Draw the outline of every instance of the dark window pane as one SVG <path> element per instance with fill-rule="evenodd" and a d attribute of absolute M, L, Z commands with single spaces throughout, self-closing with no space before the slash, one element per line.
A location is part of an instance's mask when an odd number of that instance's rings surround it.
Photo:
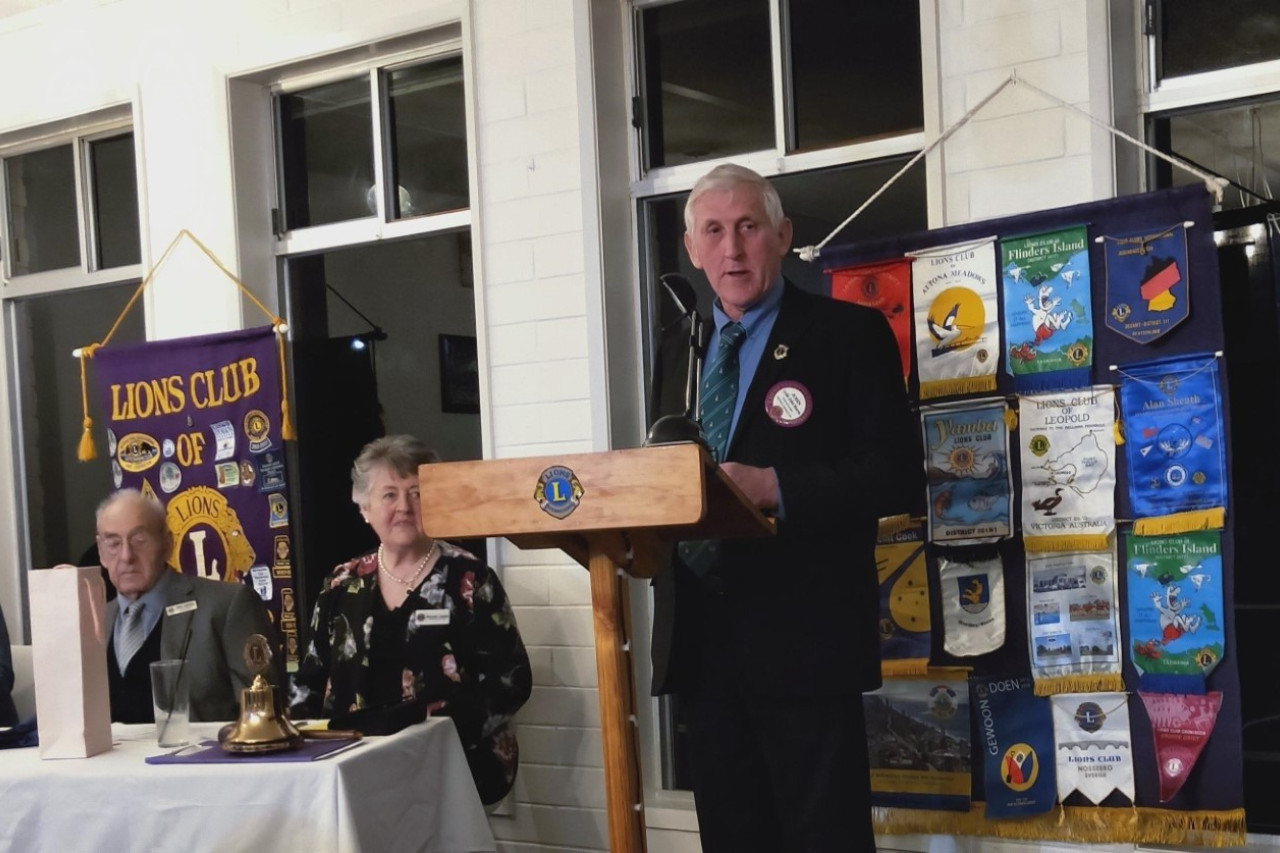
<path fill-rule="evenodd" d="M 915 2 L 850 2 L 846 0 L 789 0 L 789 37 L 796 150 L 809 150 L 923 129 L 923 113 L 919 7 Z"/>
<path fill-rule="evenodd" d="M 648 8 L 641 12 L 643 50 L 647 167 L 667 166 L 774 147 L 774 130 L 769 11 L 769 0 L 700 0 Z"/>
<path fill-rule="evenodd" d="M 1213 108 L 1160 117 L 1152 119 L 1150 138 L 1156 147 L 1231 181 L 1224 193 L 1223 206 L 1226 210 L 1265 203 L 1280 185 L 1280 168 L 1269 154 L 1280 144 L 1280 101 L 1220 104 Z M 1162 187 L 1195 183 L 1201 180 L 1193 174 L 1151 156 L 1155 186 Z"/>
<path fill-rule="evenodd" d="M 466 133 L 462 58 L 458 57 L 388 72 L 388 120 L 392 158 L 391 174 L 395 177 L 397 191 L 389 209 L 395 218 L 462 209 L 469 207 Z"/>
<path fill-rule="evenodd" d="M 281 160 L 287 229 L 306 227 L 370 216 L 375 209 L 370 88 L 367 78 L 362 77 L 279 96 Z"/>
<path fill-rule="evenodd" d="M 1280 58 L 1280 5 L 1271 0 L 1162 0 L 1160 11 L 1160 59 L 1161 77 L 1174 77 L 1272 60 Z"/>
<path fill-rule="evenodd" d="M 79 362 L 68 355 L 73 349 L 101 339 L 136 290 L 136 282 L 62 292 L 15 302 L 15 338 L 12 343 L 20 414 L 24 488 L 32 568 L 45 568 L 61 563 L 76 563 L 94 543 L 94 512 L 97 504 L 113 490 L 111 459 L 105 448 L 108 414 L 98 410 L 98 396 L 91 391 L 89 400 L 98 452 L 97 459 L 81 463 L 75 456 L 83 428 Z M 135 344 L 145 341 L 145 313 L 139 303 L 127 314 L 112 339 L 112 344 Z"/>
<path fill-rule="evenodd" d="M 96 236 L 95 257 L 96 268 L 103 269 L 140 263 L 140 240 L 137 185 L 133 133 L 89 143 L 93 213 Z"/>
<path fill-rule="evenodd" d="M 11 271 L 15 275 L 79 266 L 80 256 L 73 145 L 65 145 L 8 158 L 4 161 L 8 206 L 9 235 L 11 248 Z"/>

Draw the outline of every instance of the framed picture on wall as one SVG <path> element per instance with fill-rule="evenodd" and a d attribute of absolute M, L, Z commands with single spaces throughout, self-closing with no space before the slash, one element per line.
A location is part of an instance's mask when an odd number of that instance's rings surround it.
<path fill-rule="evenodd" d="M 439 334 L 438 338 L 441 392 L 441 410 L 446 413 L 479 414 L 479 395 L 477 341 L 474 336 Z"/>

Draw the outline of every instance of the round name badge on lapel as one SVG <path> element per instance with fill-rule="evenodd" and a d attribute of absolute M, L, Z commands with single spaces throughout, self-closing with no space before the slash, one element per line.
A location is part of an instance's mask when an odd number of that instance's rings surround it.
<path fill-rule="evenodd" d="M 797 427 L 806 422 L 813 412 L 813 398 L 808 389 L 798 382 L 787 380 L 775 384 L 765 395 L 765 411 L 773 422 L 784 427 Z"/>

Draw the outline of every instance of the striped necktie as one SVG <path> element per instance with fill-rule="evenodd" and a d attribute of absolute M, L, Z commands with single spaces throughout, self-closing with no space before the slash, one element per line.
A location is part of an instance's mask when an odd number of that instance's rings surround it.
<path fill-rule="evenodd" d="M 142 618 L 144 607 L 142 601 L 134 601 L 124 611 L 124 621 L 116 645 L 116 656 L 120 672 L 123 676 L 131 659 L 141 647 L 145 641 L 146 637 Z"/>
<path fill-rule="evenodd" d="M 700 404 L 701 414 L 700 421 L 703 433 L 716 461 L 723 461 L 727 453 L 733 416 L 737 404 L 739 381 L 739 366 L 738 351 L 747 334 L 742 323 L 734 322 L 726 325 L 720 332 L 719 344 L 715 357 L 703 378 Z M 703 577 L 718 555 L 720 543 L 715 540 L 692 540 L 679 543 L 678 549 L 681 559 L 698 577 Z"/>
<path fill-rule="evenodd" d="M 715 357 L 703 378 L 700 405 L 700 421 L 702 429 L 717 462 L 724 461 L 730 436 L 730 429 L 738 397 L 739 375 L 738 351 L 747 334 L 742 323 L 734 322 L 726 325 L 720 332 L 719 344 Z"/>

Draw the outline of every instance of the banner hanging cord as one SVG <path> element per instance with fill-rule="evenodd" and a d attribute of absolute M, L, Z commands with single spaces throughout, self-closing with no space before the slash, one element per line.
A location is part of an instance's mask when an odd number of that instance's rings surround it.
<path fill-rule="evenodd" d="M 848 217 L 818 244 L 801 247 L 793 250 L 803 260 L 812 262 L 821 256 L 821 250 L 917 162 L 949 138 L 1009 85 L 1020 85 L 1058 105 L 1080 114 L 1092 124 L 1129 143 L 1201 179 L 1217 202 L 1221 203 L 1224 188 L 1230 183 L 1225 179 L 1207 172 L 1151 146 L 1098 118 L 1079 107 L 1063 100 L 1018 76 L 1015 71 L 934 140 L 914 156 Z"/>
<path fill-rule="evenodd" d="M 281 398 L 281 439 L 294 440 L 297 435 L 292 423 L 288 400 L 288 390 L 284 338 L 288 328 L 284 319 L 272 313 L 221 261 L 207 246 L 185 227 L 175 237 L 137 287 L 103 339 L 78 349 L 72 354 L 79 359 L 82 399 L 83 429 L 77 453 L 79 461 L 88 461 L 96 458 L 97 453 L 91 430 L 93 425 L 88 409 L 86 363 L 99 349 L 108 344 L 145 289 L 184 237 L 192 241 L 221 272 L 270 320 L 277 339 L 277 349 L 280 366 Z"/>

